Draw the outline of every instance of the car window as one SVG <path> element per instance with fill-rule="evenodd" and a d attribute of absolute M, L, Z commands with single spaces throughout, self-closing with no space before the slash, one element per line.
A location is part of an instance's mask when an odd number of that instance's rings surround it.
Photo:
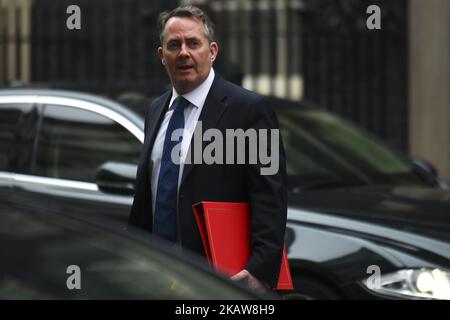
<path fill-rule="evenodd" d="M 39 131 L 37 155 L 34 168 L 35 174 L 48 177 L 75 180 L 86 182 L 94 182 L 97 169 L 106 162 L 110 161 L 134 163 L 138 163 L 141 145 L 138 139 L 125 128 L 110 118 L 92 111 L 68 106 L 56 105 L 46 105 L 43 113 L 44 117 Z"/>
<path fill-rule="evenodd" d="M 12 158 L 14 157 L 13 150 L 14 144 L 17 143 L 17 149 L 23 149 L 19 147 L 31 141 L 25 136 L 33 134 L 34 123 L 32 122 L 26 121 L 27 115 L 31 112 L 32 106 L 31 104 L 17 103 L 12 104 L 0 104 L 0 171 L 8 171 L 14 169 L 12 166 Z M 30 159 L 31 155 L 31 151 L 29 147 L 24 150 L 24 154 L 17 158 L 23 161 L 26 159 Z M 19 131 L 19 126 L 21 127 Z"/>
<path fill-rule="evenodd" d="M 327 113 L 315 110 L 305 110 L 290 108 L 278 110 L 281 132 L 287 155 L 287 167 L 288 175 L 305 184 L 312 181 L 338 181 L 365 184 L 422 184 L 426 183 L 415 172 L 413 165 L 364 133 L 335 117 Z"/>

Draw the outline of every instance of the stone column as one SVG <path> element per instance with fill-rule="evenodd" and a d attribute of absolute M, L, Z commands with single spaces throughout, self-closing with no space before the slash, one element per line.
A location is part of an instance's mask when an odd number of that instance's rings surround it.
<path fill-rule="evenodd" d="M 410 0 L 409 5 L 409 150 L 411 156 L 427 160 L 434 165 L 443 179 L 450 181 L 450 1 L 444 0 Z"/>

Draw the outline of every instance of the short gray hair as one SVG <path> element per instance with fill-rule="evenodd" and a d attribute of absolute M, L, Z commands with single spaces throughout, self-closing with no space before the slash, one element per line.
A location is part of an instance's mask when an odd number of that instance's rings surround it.
<path fill-rule="evenodd" d="M 199 19 L 203 24 L 204 30 L 204 34 L 210 43 L 214 41 L 214 25 L 210 19 L 205 13 L 204 11 L 197 7 L 193 6 L 181 6 L 176 8 L 169 12 L 167 11 L 160 13 L 158 20 L 158 27 L 159 33 L 160 43 L 163 44 L 163 37 L 164 29 L 169 19 L 173 17 L 193 17 Z"/>

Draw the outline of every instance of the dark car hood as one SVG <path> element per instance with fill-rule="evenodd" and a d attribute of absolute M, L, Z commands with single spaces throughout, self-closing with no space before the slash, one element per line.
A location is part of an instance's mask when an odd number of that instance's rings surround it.
<path fill-rule="evenodd" d="M 427 235 L 450 243 L 450 190 L 444 190 L 435 188 L 413 187 L 372 187 L 358 187 L 309 191 L 290 195 L 289 200 L 290 206 L 339 216 L 343 216 L 363 222 L 369 222 L 388 227 L 423 235 Z"/>

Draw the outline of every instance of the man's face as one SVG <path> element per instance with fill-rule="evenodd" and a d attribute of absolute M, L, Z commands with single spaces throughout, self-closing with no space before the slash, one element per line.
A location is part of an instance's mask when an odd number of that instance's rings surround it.
<path fill-rule="evenodd" d="M 209 44 L 204 32 L 202 20 L 191 17 L 173 17 L 168 20 L 165 27 L 162 47 L 158 47 L 158 55 L 163 62 L 170 78 L 172 84 L 179 94 L 184 94 L 190 92 L 202 83 L 207 77 L 218 52 L 218 48 L 217 43 L 213 42 Z"/>

